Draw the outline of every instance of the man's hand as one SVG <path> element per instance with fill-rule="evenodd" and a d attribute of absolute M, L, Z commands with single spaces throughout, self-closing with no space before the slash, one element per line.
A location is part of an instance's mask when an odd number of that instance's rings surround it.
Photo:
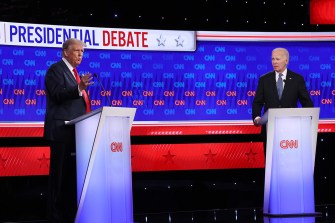
<path fill-rule="evenodd" d="M 79 84 L 79 89 L 80 91 L 84 90 L 89 86 L 95 83 L 91 81 L 93 78 L 91 73 L 86 73 L 88 74 L 85 74 L 81 76 L 81 80 Z"/>
<path fill-rule="evenodd" d="M 256 126 L 260 126 L 259 121 L 260 123 L 261 117 L 260 118 L 259 116 L 255 118 L 254 121 L 254 125 Z"/>

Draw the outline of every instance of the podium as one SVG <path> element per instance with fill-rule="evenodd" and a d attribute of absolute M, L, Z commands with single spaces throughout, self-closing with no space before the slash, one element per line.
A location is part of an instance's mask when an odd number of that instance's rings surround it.
<path fill-rule="evenodd" d="M 320 108 L 280 108 L 278 109 L 269 109 L 267 116 L 267 132 L 266 155 L 265 171 L 264 194 L 264 204 L 263 209 L 264 215 L 273 216 L 293 216 L 316 215 L 314 199 L 314 167 L 319 116 Z"/>
<path fill-rule="evenodd" d="M 77 223 L 90 223 L 94 222 L 115 223 L 133 223 L 132 184 L 131 153 L 130 138 L 130 130 L 136 112 L 136 108 L 109 107 L 103 107 L 68 122 L 67 125 L 75 124 L 76 133 L 76 153 L 77 175 L 77 200 L 78 208 L 75 221 Z"/>

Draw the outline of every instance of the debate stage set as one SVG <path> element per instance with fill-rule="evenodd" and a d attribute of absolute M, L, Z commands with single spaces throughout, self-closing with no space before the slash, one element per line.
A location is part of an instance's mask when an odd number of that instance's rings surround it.
<path fill-rule="evenodd" d="M 1 87 L 0 128 L 0 222 L 46 222 L 46 196 L 50 154 L 47 144 L 43 137 L 43 122 L 45 111 L 44 77 L 48 67 L 61 58 L 61 43 L 68 37 L 80 38 L 87 44 L 83 61 L 78 70 L 80 74 L 88 72 L 95 74 L 94 84 L 88 88 L 93 111 L 74 120 L 68 120 L 67 124 L 76 126 L 77 150 L 77 192 L 78 209 L 75 223 L 93 222 L 114 223 L 261 222 L 277 223 L 288 222 L 335 222 L 335 178 L 332 172 L 335 156 L 335 122 L 334 118 L 335 82 L 334 64 L 335 33 L 279 33 L 146 30 L 61 26 L 54 25 L 0 22 Z M 277 46 L 286 47 L 290 52 L 289 68 L 303 75 L 315 108 L 304 108 L 270 109 L 267 118 L 268 131 L 266 156 L 264 156 L 260 127 L 255 127 L 251 120 L 251 104 L 255 95 L 258 78 L 272 69 L 271 52 Z"/>

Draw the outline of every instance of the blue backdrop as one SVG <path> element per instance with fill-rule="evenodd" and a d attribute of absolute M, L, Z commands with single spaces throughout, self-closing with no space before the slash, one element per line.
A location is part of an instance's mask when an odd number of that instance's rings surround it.
<path fill-rule="evenodd" d="M 207 41 L 198 41 L 196 52 L 174 52 L 101 50 L 85 49 L 83 62 L 78 69 L 80 74 L 88 72 L 97 74 L 101 83 L 96 79 L 94 85 L 89 87 L 89 91 L 93 110 L 102 106 L 137 107 L 135 121 L 210 120 L 251 120 L 251 106 L 257 85 L 258 78 L 265 73 L 272 70 L 271 59 L 271 50 L 276 47 L 286 47 L 290 52 L 290 59 L 289 68 L 303 75 L 315 106 L 321 108 L 320 119 L 334 118 L 335 76 L 335 42 L 306 42 L 275 42 Z M 1 60 L 0 73 L 1 82 L 0 95 L 0 121 L 43 121 L 45 112 L 45 104 L 44 77 L 49 65 L 61 59 L 61 49 L 36 47 L 27 47 L 0 45 L 0 56 Z"/>

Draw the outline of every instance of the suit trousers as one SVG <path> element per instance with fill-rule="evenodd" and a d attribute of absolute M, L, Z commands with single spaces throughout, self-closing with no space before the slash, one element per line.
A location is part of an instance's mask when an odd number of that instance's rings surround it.
<path fill-rule="evenodd" d="M 75 219 L 77 208 L 76 173 L 75 141 L 71 140 L 67 142 L 50 141 L 50 164 L 48 196 L 48 218 L 50 223 L 73 223 Z"/>

